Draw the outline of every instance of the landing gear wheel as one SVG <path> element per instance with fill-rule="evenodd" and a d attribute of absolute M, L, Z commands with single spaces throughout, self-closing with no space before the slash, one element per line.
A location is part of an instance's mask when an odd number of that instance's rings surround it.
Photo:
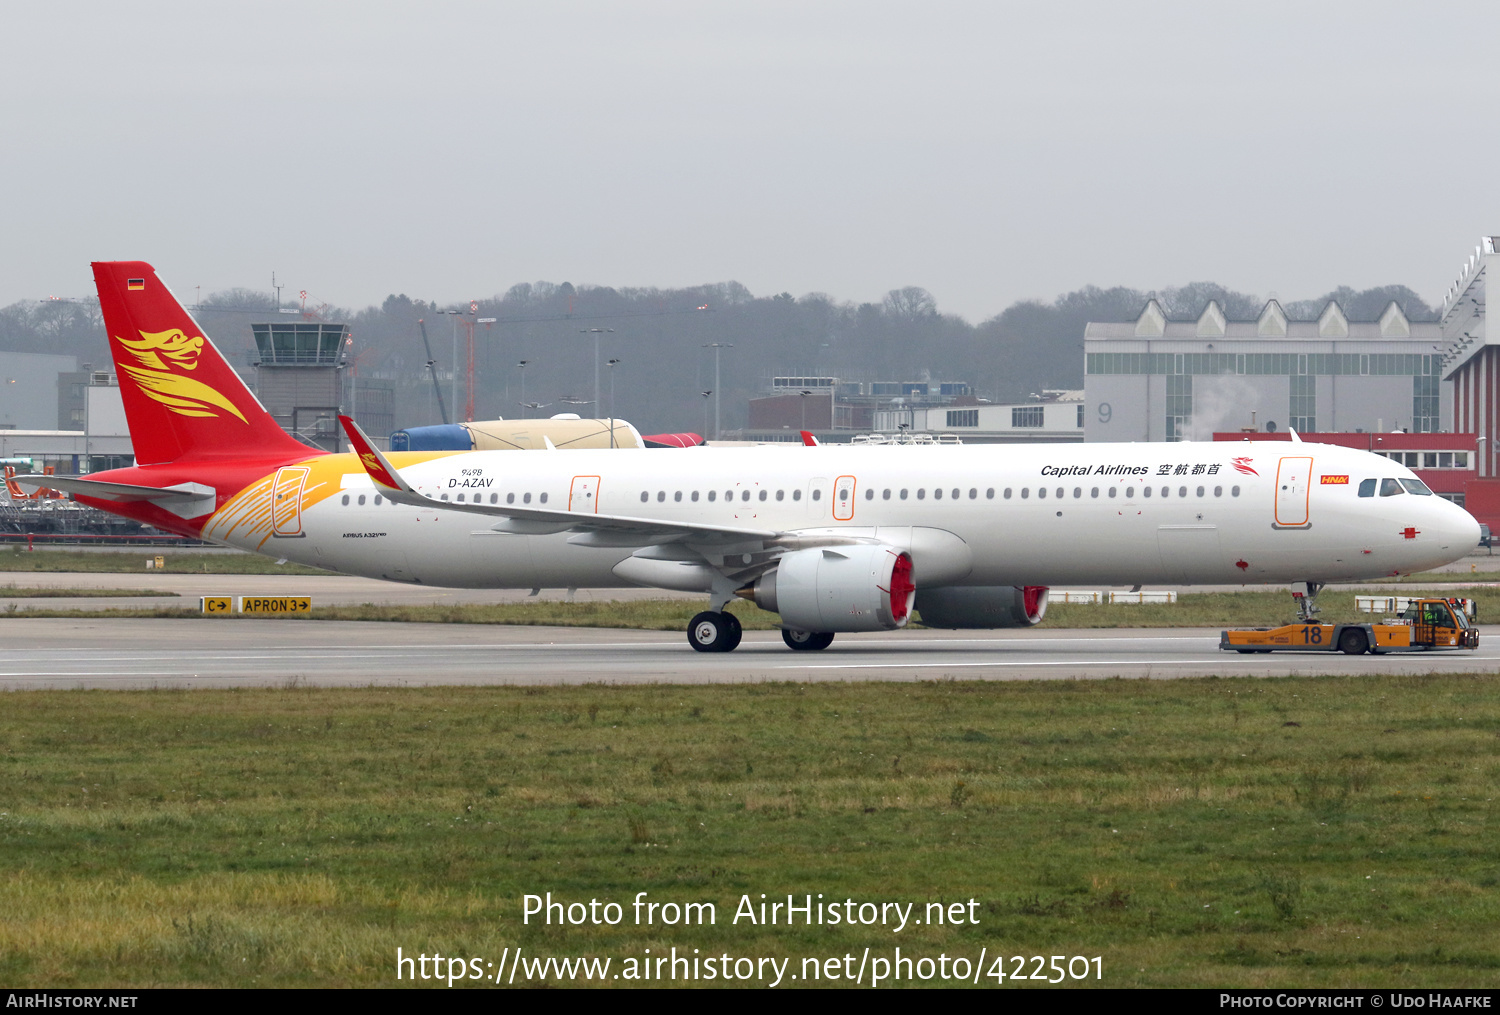
<path fill-rule="evenodd" d="M 735 615 L 726 611 L 719 614 L 726 627 L 726 640 L 721 651 L 732 651 L 737 648 L 742 639 L 743 631 L 741 623 Z"/>
<path fill-rule="evenodd" d="M 787 629 L 782 629 L 782 636 L 785 643 L 789 648 L 799 651 L 816 651 L 825 649 L 833 642 L 834 634 L 830 632 L 810 632 Z"/>
<path fill-rule="evenodd" d="M 689 624 L 687 630 L 688 641 L 695 650 L 702 652 L 725 652 L 733 650 L 740 642 L 742 635 L 742 628 L 737 618 L 725 612 L 705 611 L 696 615 Z"/>
<path fill-rule="evenodd" d="M 1339 638 L 1338 647 L 1341 652 L 1348 655 L 1357 655 L 1364 654 L 1369 648 L 1368 638 L 1366 632 L 1357 628 L 1352 628 L 1344 630 Z"/>

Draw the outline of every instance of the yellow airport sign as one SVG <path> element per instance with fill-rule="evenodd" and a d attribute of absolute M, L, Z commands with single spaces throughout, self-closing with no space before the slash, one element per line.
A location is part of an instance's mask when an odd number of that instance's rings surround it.
<path fill-rule="evenodd" d="M 201 611 L 206 614 L 219 615 L 226 615 L 233 612 L 234 606 L 233 596 L 206 596 L 200 598 Z"/>
<path fill-rule="evenodd" d="M 240 601 L 240 612 L 247 614 L 304 615 L 310 613 L 311 597 L 303 596 L 280 597 L 266 596 L 243 596 Z"/>

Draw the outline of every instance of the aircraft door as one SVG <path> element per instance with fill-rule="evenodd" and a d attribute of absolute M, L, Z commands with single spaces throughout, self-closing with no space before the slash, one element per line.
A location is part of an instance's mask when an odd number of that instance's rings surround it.
<path fill-rule="evenodd" d="M 1278 468 L 1275 510 L 1275 524 L 1282 528 L 1310 528 L 1309 512 L 1310 482 L 1313 461 L 1312 457 L 1282 457 Z"/>
<path fill-rule="evenodd" d="M 816 477 L 809 482 L 806 493 L 807 509 L 810 517 L 816 520 L 827 518 L 827 503 L 825 499 L 829 485 L 827 477 Z"/>
<path fill-rule="evenodd" d="M 856 477 L 850 476 L 839 476 L 834 483 L 832 512 L 835 520 L 844 521 L 849 521 L 853 519 L 855 506 L 855 496 L 857 485 Z"/>
<path fill-rule="evenodd" d="M 595 476 L 575 476 L 572 481 L 568 510 L 573 512 L 590 513 L 598 513 L 597 496 L 601 477 Z"/>
<path fill-rule="evenodd" d="M 278 470 L 273 481 L 272 492 L 272 535 L 279 537 L 303 537 L 300 514 L 304 485 L 310 473 L 310 468 L 305 466 L 288 466 Z"/>

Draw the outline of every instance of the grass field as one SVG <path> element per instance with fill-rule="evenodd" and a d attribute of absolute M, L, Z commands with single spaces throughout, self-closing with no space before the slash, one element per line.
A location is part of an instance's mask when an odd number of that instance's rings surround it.
<path fill-rule="evenodd" d="M 1500 869 L 1495 800 L 1500 767 L 1500 705 L 1492 678 L 1442 677 L 967 683 L 11 693 L 0 724 L 0 981 L 13 986 L 194 985 L 393 985 L 395 951 L 500 960 L 507 946 L 535 956 L 637 957 L 669 951 L 792 958 L 872 954 L 1101 956 L 1103 986 L 1500 986 Z M 890 929 L 731 925 L 738 899 L 824 893 L 826 901 L 975 902 L 976 925 Z M 618 927 L 522 925 L 521 895 L 550 892 L 563 902 L 618 901 L 627 915 Z M 634 927 L 628 903 L 642 890 L 655 902 L 715 902 L 718 922 L 707 927 Z"/>
<path fill-rule="evenodd" d="M 166 571 L 174 573 L 326 575 L 333 572 L 294 563 L 277 564 L 274 559 L 256 554 L 242 553 L 209 553 L 148 547 L 127 551 L 75 551 L 52 549 L 28 551 L 21 544 L 13 544 L 7 549 L 0 549 L 0 572 L 51 572 L 148 573 L 144 562 L 159 555 L 165 557 Z"/>
<path fill-rule="evenodd" d="M 684 630 L 691 617 L 705 607 L 703 601 L 678 599 L 573 603 L 546 601 L 500 604 L 314 606 L 307 620 L 391 621 Z M 1177 604 L 1124 606 L 1051 604 L 1041 628 L 1079 628 L 1271 626 L 1294 622 L 1294 611 L 1288 594 L 1264 592 L 1182 594 Z M 195 608 L 174 606 L 144 609 L 64 610 L 29 608 L 1 616 L 52 617 L 195 617 L 203 615 Z M 1354 592 L 1325 591 L 1319 599 L 1323 618 L 1338 621 L 1380 618 L 1356 613 Z M 780 618 L 739 600 L 730 607 L 748 630 L 769 630 L 779 628 Z M 1477 600 L 1480 620 L 1500 615 L 1500 588 L 1456 589 L 1451 591 Z M 241 617 L 246 622 L 255 622 L 255 617 Z"/>
<path fill-rule="evenodd" d="M 177 592 L 143 589 L 109 588 L 74 588 L 22 586 L 12 585 L 0 585 L 0 598 L 109 598 L 132 597 L 179 597 Z"/>

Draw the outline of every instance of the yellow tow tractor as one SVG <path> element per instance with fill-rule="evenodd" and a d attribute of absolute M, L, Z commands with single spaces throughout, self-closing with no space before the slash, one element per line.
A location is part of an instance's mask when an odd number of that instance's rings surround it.
<path fill-rule="evenodd" d="M 1220 650 L 1244 653 L 1265 653 L 1275 651 L 1338 651 L 1351 655 L 1439 649 L 1477 649 L 1478 631 L 1470 616 L 1471 601 L 1461 599 L 1421 598 L 1411 600 L 1399 618 L 1386 618 L 1378 623 L 1331 624 L 1315 622 L 1304 612 L 1303 622 L 1267 629 L 1224 630 L 1221 635 Z"/>

